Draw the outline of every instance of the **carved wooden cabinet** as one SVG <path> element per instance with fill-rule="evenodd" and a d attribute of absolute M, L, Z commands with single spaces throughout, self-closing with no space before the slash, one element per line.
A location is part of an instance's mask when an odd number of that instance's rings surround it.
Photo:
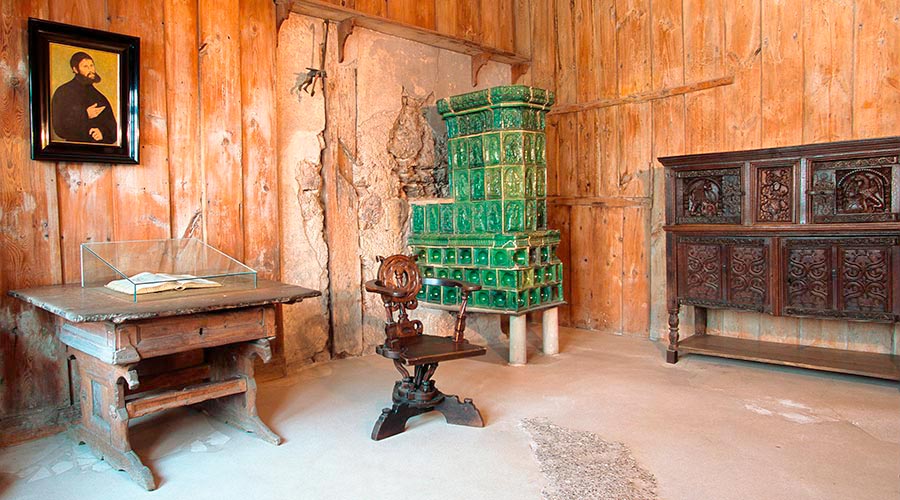
<path fill-rule="evenodd" d="M 900 380 L 900 356 L 868 353 L 706 335 L 707 308 L 741 309 L 786 316 L 818 317 L 894 323 L 900 319 L 900 137 L 768 149 L 659 158 L 666 170 L 666 234 L 669 337 L 667 361 L 675 364 L 681 351 L 820 369 Z M 678 315 L 681 304 L 695 307 L 695 335 L 679 341 Z"/>

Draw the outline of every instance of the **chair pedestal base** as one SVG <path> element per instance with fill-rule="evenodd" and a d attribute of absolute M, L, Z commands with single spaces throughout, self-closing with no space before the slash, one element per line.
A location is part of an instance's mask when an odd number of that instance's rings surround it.
<path fill-rule="evenodd" d="M 429 371 L 428 365 L 416 366 L 416 378 L 406 376 L 395 384 L 393 394 L 393 403 L 392 408 L 384 408 L 373 429 L 371 437 L 377 441 L 401 433 L 405 430 L 407 421 L 412 417 L 433 411 L 441 412 L 448 424 L 476 427 L 484 427 L 484 421 L 479 411 L 470 398 L 466 398 L 461 402 L 456 395 L 445 395 L 436 389 L 433 381 L 427 379 L 419 374 L 429 372 L 428 376 L 433 373 L 436 363 Z"/>

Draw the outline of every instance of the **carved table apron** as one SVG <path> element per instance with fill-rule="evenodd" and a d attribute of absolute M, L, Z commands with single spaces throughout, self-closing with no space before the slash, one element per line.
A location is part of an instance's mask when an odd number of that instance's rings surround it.
<path fill-rule="evenodd" d="M 320 295 L 318 291 L 261 279 L 256 289 L 211 293 L 207 290 L 166 293 L 163 298 L 147 298 L 137 303 L 103 288 L 85 288 L 75 285 L 58 285 L 11 291 L 10 295 L 55 314 L 58 337 L 77 362 L 81 419 L 69 429 L 74 440 L 88 444 L 96 455 L 106 460 L 115 468 L 128 472 L 132 479 L 147 490 L 156 489 L 156 482 L 151 472 L 132 449 L 128 435 L 128 424 L 131 419 L 166 409 L 197 404 L 208 414 L 277 445 L 282 440 L 257 417 L 255 397 L 254 358 L 267 362 L 271 359 L 270 339 L 275 336 L 275 304 L 294 302 Z M 167 371 L 139 381 L 138 373 L 143 360 L 204 348 L 205 363 L 180 370 Z"/>

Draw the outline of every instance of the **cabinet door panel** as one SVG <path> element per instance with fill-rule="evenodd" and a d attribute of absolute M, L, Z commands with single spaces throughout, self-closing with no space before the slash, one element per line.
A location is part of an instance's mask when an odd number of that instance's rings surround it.
<path fill-rule="evenodd" d="M 834 309 L 833 291 L 834 287 L 832 255 L 832 242 L 816 240 L 806 240 L 788 239 L 785 244 L 784 263 L 786 286 L 784 291 L 785 295 L 785 314 L 811 314 L 827 312 Z"/>
<path fill-rule="evenodd" d="M 768 292 L 770 275 L 769 252 L 764 240 L 749 240 L 735 239 L 734 243 L 729 245 L 729 258 L 727 287 L 728 303 L 736 306 L 759 310 L 768 310 Z"/>
<path fill-rule="evenodd" d="M 770 164 L 762 163 L 753 165 L 754 178 L 755 200 L 756 207 L 754 211 L 756 222 L 761 223 L 788 223 L 795 222 L 795 199 L 794 195 L 797 161 L 786 164 Z"/>
<path fill-rule="evenodd" d="M 810 188 L 808 192 L 812 223 L 878 222 L 897 221 L 900 210 L 896 194 L 900 167 L 897 153 L 859 158 L 829 159 L 818 159 L 810 162 Z"/>
<path fill-rule="evenodd" d="M 848 245 L 842 245 L 838 250 L 839 275 L 840 281 L 839 291 L 840 309 L 852 316 L 856 315 L 863 316 L 869 313 L 889 313 L 891 309 L 891 247 L 865 246 L 852 247 Z"/>
<path fill-rule="evenodd" d="M 715 243 L 708 243 L 699 238 L 683 238 L 678 243 L 679 268 L 684 270 L 679 272 L 679 298 L 686 299 L 685 303 L 721 303 L 723 299 L 722 279 L 723 253 L 722 245 Z"/>
<path fill-rule="evenodd" d="M 683 170 L 676 172 L 675 193 L 676 224 L 740 224 L 743 199 L 741 166 L 730 166 L 714 169 Z"/>

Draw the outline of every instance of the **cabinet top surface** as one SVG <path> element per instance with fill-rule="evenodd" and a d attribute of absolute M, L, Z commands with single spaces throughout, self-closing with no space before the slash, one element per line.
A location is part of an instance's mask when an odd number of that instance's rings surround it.
<path fill-rule="evenodd" d="M 122 295 L 102 287 L 83 288 L 79 284 L 55 285 L 8 291 L 10 295 L 73 322 L 87 322 L 108 321 L 119 323 L 127 321 L 181 315 L 282 303 L 290 303 L 321 295 L 319 291 L 279 282 L 259 279 L 257 288 L 211 292 L 207 289 L 159 293 L 159 297 L 133 302 L 130 296 Z"/>
<path fill-rule="evenodd" d="M 707 164 L 728 163 L 739 163 L 747 161 L 768 160 L 861 153 L 870 154 L 877 151 L 900 149 L 900 137 L 887 137 L 881 138 L 833 142 L 751 150 L 723 152 L 716 152 L 677 156 L 659 157 L 659 161 L 666 167 L 696 166 Z"/>

